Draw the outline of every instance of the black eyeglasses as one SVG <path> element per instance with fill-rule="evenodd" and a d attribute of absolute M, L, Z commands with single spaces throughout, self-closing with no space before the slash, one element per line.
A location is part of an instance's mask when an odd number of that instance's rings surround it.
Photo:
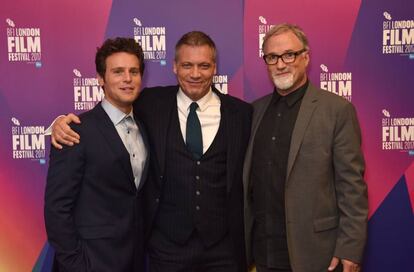
<path fill-rule="evenodd" d="M 273 54 L 274 53 L 263 55 L 263 58 L 266 64 L 269 65 L 274 65 L 278 63 L 279 58 L 281 58 L 284 63 L 287 64 L 295 62 L 297 56 L 301 54 L 306 51 L 308 50 L 304 48 L 304 49 L 298 51 L 290 52 L 285 53 L 281 55 Z"/>

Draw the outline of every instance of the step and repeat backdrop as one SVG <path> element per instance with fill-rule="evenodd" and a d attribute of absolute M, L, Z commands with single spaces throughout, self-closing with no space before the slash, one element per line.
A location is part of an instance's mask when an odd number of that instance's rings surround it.
<path fill-rule="evenodd" d="M 106 38 L 118 36 L 134 37 L 143 46 L 147 67 L 144 82 L 145 86 L 177 84 L 172 69 L 175 44 L 182 34 L 194 30 L 204 31 L 212 37 L 218 48 L 218 71 L 213 83 L 219 90 L 250 102 L 273 91 L 262 57 L 261 42 L 267 30 L 274 24 L 288 22 L 300 25 L 309 36 L 311 61 L 309 72 L 311 81 L 327 91 L 342 96 L 352 102 L 356 107 L 362 129 L 370 207 L 369 234 L 364 262 L 364 271 L 413 271 L 414 243 L 414 2 L 410 0 L 305 0 L 283 1 L 259 0 L 212 0 L 208 1 L 186 0 L 167 1 L 157 0 L 63 0 L 59 1 L 45 0 L 5 0 L 0 11 L 0 272 L 31 271 L 49 271 L 53 253 L 47 242 L 43 219 L 43 203 L 50 139 L 43 133 L 56 115 L 72 112 L 78 114 L 95 106 L 104 96 L 97 82 L 94 61 L 96 49 Z"/>

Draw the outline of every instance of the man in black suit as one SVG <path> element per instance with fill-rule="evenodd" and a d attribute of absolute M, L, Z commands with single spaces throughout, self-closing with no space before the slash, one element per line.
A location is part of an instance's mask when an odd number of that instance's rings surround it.
<path fill-rule="evenodd" d="M 212 79 L 216 72 L 216 47 L 210 37 L 200 31 L 194 31 L 185 34 L 176 45 L 174 69 L 179 85 L 175 86 L 148 88 L 144 90 L 134 106 L 145 124 L 148 131 L 152 155 L 150 177 L 145 187 L 147 230 L 149 238 L 148 246 L 150 261 L 150 271 L 210 271 L 219 272 L 246 271 L 244 240 L 242 166 L 250 132 L 251 108 L 247 103 L 233 97 L 219 93 L 212 85 Z M 74 114 L 58 119 L 54 126 L 53 141 L 68 144 L 78 141 L 78 136 L 69 130 L 66 124 L 76 120 Z"/>
<path fill-rule="evenodd" d="M 62 149 L 51 148 L 50 160 L 45 197 L 45 222 L 48 238 L 56 253 L 54 267 L 54 271 L 143 271 L 143 257 L 144 233 L 142 204 L 142 189 L 147 170 L 147 142 L 142 125 L 132 110 L 132 104 L 139 95 L 142 75 L 144 71 L 143 54 L 141 47 L 133 39 L 117 38 L 113 40 L 109 39 L 98 49 L 95 60 L 99 82 L 105 91 L 105 99 L 93 109 L 80 116 L 81 125 L 76 124 L 71 127 L 83 138 L 80 144 Z"/>

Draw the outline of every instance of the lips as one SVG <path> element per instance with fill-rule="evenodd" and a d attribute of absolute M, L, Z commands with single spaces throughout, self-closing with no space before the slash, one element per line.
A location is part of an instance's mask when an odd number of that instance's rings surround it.
<path fill-rule="evenodd" d="M 198 88 L 203 85 L 203 82 L 187 82 L 188 86 L 193 87 L 197 87 Z"/>
<path fill-rule="evenodd" d="M 119 89 L 124 92 L 128 93 L 132 93 L 135 89 L 134 87 L 120 87 Z"/>
<path fill-rule="evenodd" d="M 292 74 L 289 72 L 285 72 L 281 73 L 275 73 L 274 76 L 279 77 L 281 77 L 286 76 Z"/>

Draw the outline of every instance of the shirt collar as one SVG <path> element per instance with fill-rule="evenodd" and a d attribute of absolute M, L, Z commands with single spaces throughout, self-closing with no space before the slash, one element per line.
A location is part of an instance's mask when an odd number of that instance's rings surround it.
<path fill-rule="evenodd" d="M 285 96 L 281 96 L 276 90 L 276 88 L 274 89 L 273 98 L 273 103 L 277 103 L 281 98 L 285 98 L 286 102 L 289 107 L 291 107 L 297 102 L 301 99 L 302 99 L 307 89 L 309 84 L 309 80 L 308 79 L 305 83 L 294 91 Z"/>
<path fill-rule="evenodd" d="M 207 94 L 197 101 L 194 101 L 187 96 L 185 94 L 180 87 L 178 92 L 177 95 L 177 106 L 184 112 L 188 110 L 192 102 L 197 102 L 200 111 L 204 111 L 205 110 L 210 106 L 215 105 L 220 105 L 220 98 L 212 91 L 211 86 Z"/>
<path fill-rule="evenodd" d="M 131 116 L 134 121 L 133 111 L 131 109 L 131 112 L 127 114 L 126 114 L 110 103 L 109 101 L 104 98 L 103 98 L 101 103 L 102 107 L 105 111 L 115 126 L 119 124 L 122 120 L 128 116 Z"/>

